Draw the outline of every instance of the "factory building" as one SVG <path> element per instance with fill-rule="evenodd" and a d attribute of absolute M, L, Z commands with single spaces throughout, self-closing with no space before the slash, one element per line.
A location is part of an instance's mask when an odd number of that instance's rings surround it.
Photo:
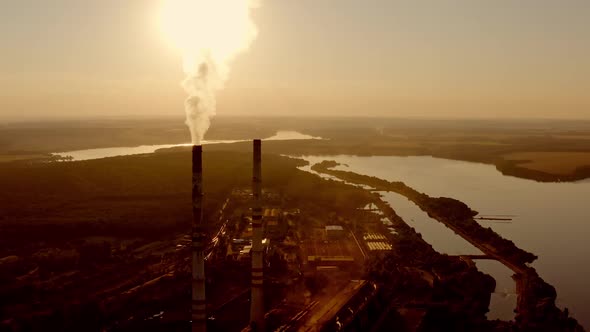
<path fill-rule="evenodd" d="M 371 232 L 363 234 L 363 239 L 368 250 L 371 252 L 387 251 L 392 250 L 392 246 L 387 240 L 385 235 L 378 233 Z"/>
<path fill-rule="evenodd" d="M 288 227 L 292 228 L 296 228 L 299 227 L 300 219 L 300 215 L 301 213 L 299 209 L 290 209 L 292 210 L 285 211 L 283 215 L 287 222 Z"/>
<path fill-rule="evenodd" d="M 334 241 L 335 240 L 339 240 L 345 238 L 346 234 L 343 227 L 339 225 L 329 225 L 325 226 L 325 234 L 327 239 L 330 240 Z"/>
<path fill-rule="evenodd" d="M 287 220 L 284 216 L 283 212 L 277 208 L 266 208 L 264 211 L 263 216 L 264 232 L 266 237 L 273 239 L 277 239 L 284 238 L 287 232 L 288 226 Z"/>
<path fill-rule="evenodd" d="M 367 247 L 368 247 L 370 251 L 387 251 L 392 249 L 392 245 L 388 243 L 380 241 L 381 242 L 367 242 Z"/>
<path fill-rule="evenodd" d="M 308 263 L 312 266 L 337 266 L 341 267 L 353 265 L 356 262 L 352 256 L 308 256 L 307 259 Z"/>
<path fill-rule="evenodd" d="M 366 241 L 385 241 L 387 240 L 385 236 L 383 234 L 377 233 L 367 233 L 363 235 L 363 239 Z"/>

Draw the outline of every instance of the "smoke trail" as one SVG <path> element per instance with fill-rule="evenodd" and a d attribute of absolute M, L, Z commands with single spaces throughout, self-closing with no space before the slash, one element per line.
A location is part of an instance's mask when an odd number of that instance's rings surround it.
<path fill-rule="evenodd" d="M 188 96 L 185 101 L 186 123 L 190 130 L 193 144 L 200 144 L 210 125 L 211 119 L 216 115 L 216 92 L 223 88 L 229 74 L 231 60 L 239 53 L 246 50 L 256 37 L 257 31 L 250 15 L 250 10 L 258 6 L 258 1 L 248 0 L 166 0 L 162 9 L 161 25 L 169 40 L 175 44 L 181 51 L 183 55 L 183 66 L 186 77 L 181 84 Z"/>
<path fill-rule="evenodd" d="M 217 69 L 218 65 L 213 64 L 209 59 L 206 58 L 199 62 L 198 69 L 194 71 L 185 69 L 187 76 L 183 82 L 182 85 L 188 96 L 185 101 L 186 124 L 190 129 L 192 144 L 200 144 L 206 132 L 210 126 L 211 119 L 216 115 L 216 97 L 215 92 L 223 87 L 223 83 L 227 76 L 220 73 Z"/>

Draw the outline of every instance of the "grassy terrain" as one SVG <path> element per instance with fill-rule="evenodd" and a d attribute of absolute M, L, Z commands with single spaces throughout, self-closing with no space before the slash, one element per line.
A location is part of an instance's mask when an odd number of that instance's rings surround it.
<path fill-rule="evenodd" d="M 35 160 L 44 159 L 48 157 L 47 155 L 43 154 L 31 154 L 27 153 L 15 154 L 7 154 L 9 153 L 0 155 L 0 163 L 6 162 L 21 161 Z"/>
<path fill-rule="evenodd" d="M 140 329 L 154 331 L 170 331 L 188 328 L 187 310 L 190 306 L 190 255 L 189 248 L 192 219 L 190 149 L 175 152 L 119 157 L 68 163 L 0 163 L 0 304 L 0 330 L 17 331 L 99 331 L 113 322 L 127 322 L 134 316 L 139 322 L 167 308 L 172 321 L 185 324 L 185 328 Z M 296 168 L 304 161 L 263 153 L 263 190 L 277 194 L 281 207 L 302 209 L 301 220 L 330 220 L 336 215 L 351 215 L 372 198 L 370 193 L 338 182 L 328 181 Z M 251 146 L 241 151 L 204 151 L 204 222 L 208 234 L 214 234 L 224 221 L 221 217 L 221 208 L 234 189 L 250 188 L 251 184 L 252 161 Z M 240 285 L 233 279 L 241 270 L 233 272 L 229 263 L 221 268 L 232 277 L 233 285 Z"/>
<path fill-rule="evenodd" d="M 524 168 L 532 170 L 551 174 L 564 175 L 572 174 L 577 170 L 585 166 L 590 166 L 590 152 L 520 152 L 518 153 L 512 153 L 504 156 L 505 160 L 519 161 L 518 166 Z"/>
<path fill-rule="evenodd" d="M 189 150 L 179 152 L 110 158 L 72 163 L 10 163 L 0 164 L 0 231 L 0 256 L 16 254 L 24 247 L 34 246 L 37 241 L 61 243 L 70 240 L 89 236 L 146 237 L 157 237 L 191 230 L 191 171 Z M 308 204 L 308 198 L 313 197 L 314 206 L 354 206 L 367 202 L 362 192 L 337 183 L 328 183 L 296 168 L 303 161 L 274 155 L 264 155 L 264 183 L 266 188 L 276 189 L 291 200 L 286 203 L 297 206 Z M 204 151 L 204 167 L 205 215 L 215 221 L 215 213 L 233 188 L 251 186 L 251 151 L 248 147 L 239 152 Z M 329 209 L 315 209 L 319 217 L 327 215 Z"/>
<path fill-rule="evenodd" d="M 0 259 L 15 260 L 12 270 L 0 268 L 0 322 L 5 321 L 7 311 L 15 317 L 28 317 L 30 310 L 46 311 L 50 307 L 63 308 L 68 300 L 78 301 L 81 293 L 92 290 L 92 296 L 100 299 L 118 291 L 114 286 L 123 281 L 127 287 L 147 281 L 154 276 L 164 272 L 159 270 L 166 258 L 156 249 L 174 238 L 190 232 L 191 220 L 190 152 L 188 148 L 178 148 L 153 154 L 119 157 L 79 162 L 53 163 L 0 162 Z M 278 154 L 335 154 L 339 153 L 374 154 L 428 154 L 494 163 L 495 158 L 536 140 L 547 140 L 544 135 L 523 134 L 522 128 L 510 135 L 511 130 L 505 129 L 499 134 L 505 141 L 479 137 L 448 127 L 435 129 L 416 126 L 398 130 L 372 127 L 372 122 L 344 123 L 315 123 L 305 130 L 300 127 L 306 123 L 282 123 L 257 122 L 257 126 L 245 127 L 238 123 L 223 129 L 236 128 L 234 135 L 250 136 L 273 132 L 273 128 L 297 130 L 331 139 L 318 141 L 264 142 L 263 177 L 264 188 L 277 192 L 285 208 L 300 208 L 308 220 L 331 220 L 337 215 L 355 215 L 357 207 L 363 206 L 372 199 L 371 193 L 336 182 L 324 180 L 296 168 L 303 161 L 279 156 Z M 251 186 L 251 143 L 206 146 L 204 154 L 205 222 L 213 228 L 219 220 L 218 211 L 232 189 Z M 24 143 L 16 140 L 14 132 L 0 144 L 11 149 L 38 148 L 35 153 L 45 153 L 66 143 L 77 148 L 112 142 L 118 137 L 125 137 L 119 144 L 125 145 L 141 140 L 144 135 L 158 143 L 169 143 L 166 126 L 153 125 L 152 130 L 145 127 L 111 128 L 111 137 L 100 130 L 67 129 L 50 132 L 45 129 L 27 129 L 45 131 L 45 135 L 18 134 L 28 137 Z M 109 258 L 111 251 L 120 247 L 129 248 L 115 260 Z M 168 287 L 179 287 L 180 283 L 173 279 L 158 295 L 171 294 Z M 79 268 L 76 257 L 86 257 L 91 266 Z M 101 311 L 83 305 L 82 312 L 91 315 Z M 82 322 L 88 317 L 63 309 Z M 137 308 L 121 301 L 122 308 Z M 21 280 L 19 288 L 12 287 L 16 279 Z M 189 266 L 182 264 L 173 271 Z"/>
<path fill-rule="evenodd" d="M 205 139 L 242 139 L 271 136 L 278 130 L 293 130 L 326 139 L 310 141 L 275 141 L 265 143 L 265 150 L 279 154 L 302 155 L 332 155 L 345 154 L 366 156 L 375 155 L 423 155 L 491 164 L 504 174 L 542 181 L 573 181 L 590 177 L 590 162 L 582 154 L 590 153 L 590 121 L 570 121 L 415 120 L 384 118 L 259 118 L 219 117 L 214 120 Z M 178 119 L 70 122 L 37 124 L 11 124 L 0 127 L 0 161 L 24 160 L 34 156 L 43 156 L 49 153 L 101 147 L 134 146 L 149 144 L 164 144 L 187 143 L 188 133 L 182 121 Z M 242 151 L 246 144 L 228 144 L 210 149 L 228 151 Z M 511 157 L 515 153 L 536 153 L 535 157 L 528 164 Z"/>

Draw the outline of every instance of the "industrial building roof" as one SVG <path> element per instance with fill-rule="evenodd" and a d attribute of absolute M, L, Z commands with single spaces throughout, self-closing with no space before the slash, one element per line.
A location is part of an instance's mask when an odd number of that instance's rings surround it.
<path fill-rule="evenodd" d="M 280 212 L 280 210 L 276 208 L 271 208 L 273 209 L 267 208 L 264 210 L 263 217 L 278 217 Z"/>
<path fill-rule="evenodd" d="M 392 245 L 385 242 L 367 242 L 367 245 L 371 251 L 377 251 L 377 250 L 381 251 L 390 250 L 392 249 Z"/>
<path fill-rule="evenodd" d="M 386 237 L 384 235 L 377 233 L 366 233 L 363 237 L 364 240 L 367 241 L 382 241 L 386 240 Z"/>

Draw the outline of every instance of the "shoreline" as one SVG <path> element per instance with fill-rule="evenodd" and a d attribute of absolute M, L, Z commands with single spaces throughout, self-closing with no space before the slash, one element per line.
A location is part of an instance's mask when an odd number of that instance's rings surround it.
<path fill-rule="evenodd" d="M 568 309 L 560 310 L 555 303 L 557 293 L 554 287 L 543 280 L 537 273 L 535 269 L 527 265 L 538 257 L 517 247 L 512 241 L 506 240 L 490 229 L 482 227 L 474 218 L 477 214 L 464 203 L 454 199 L 445 197 L 435 198 L 419 192 L 401 182 L 391 182 L 381 179 L 348 171 L 335 170 L 331 168 L 340 165 L 334 161 L 325 161 L 311 166 L 311 170 L 336 177 L 350 183 L 370 186 L 379 191 L 389 191 L 397 193 L 412 201 L 432 218 L 442 223 L 469 242 L 513 271 L 518 295 L 515 323 L 518 327 L 529 329 L 550 327 L 561 330 L 584 331 L 583 327 L 573 318 L 569 317 Z"/>
<path fill-rule="evenodd" d="M 503 153 L 513 152 L 518 150 L 510 150 L 503 152 L 492 151 L 485 153 L 458 153 L 451 151 L 442 151 L 427 147 L 421 148 L 399 148 L 391 147 L 386 149 L 378 147 L 369 147 L 361 151 L 359 146 L 352 146 L 345 142 L 329 139 L 318 140 L 316 136 L 302 134 L 307 139 L 298 139 L 274 140 L 271 134 L 265 146 L 267 153 L 274 153 L 282 155 L 301 156 L 310 155 L 327 157 L 341 155 L 347 155 L 363 157 L 368 156 L 415 157 L 430 157 L 458 161 L 483 164 L 492 166 L 503 175 L 545 183 L 575 182 L 590 179 L 590 165 L 582 165 L 569 174 L 556 174 L 527 168 L 522 166 L 528 162 L 527 160 L 511 160 L 502 158 Z M 27 151 L 23 150 L 0 153 L 0 165 L 14 163 L 44 163 L 48 162 L 77 161 L 67 157 L 67 152 Z M 173 151 L 178 149 L 180 145 L 188 145 L 184 143 L 131 145 L 121 143 L 121 145 L 107 146 L 81 145 L 70 151 L 76 152 L 98 150 L 120 149 L 121 150 L 128 149 L 132 150 L 143 147 L 158 146 L 171 146 L 158 149 L 150 153 L 155 153 Z M 246 148 L 247 140 L 222 140 L 214 139 L 211 143 L 224 142 L 223 146 L 214 143 L 207 148 L 213 150 L 240 151 Z M 136 154 L 121 152 L 123 154 L 103 156 L 106 157 L 116 157 Z M 104 157 L 97 157 L 85 159 L 95 159 Z M 579 152 L 587 152 L 585 149 Z"/>

